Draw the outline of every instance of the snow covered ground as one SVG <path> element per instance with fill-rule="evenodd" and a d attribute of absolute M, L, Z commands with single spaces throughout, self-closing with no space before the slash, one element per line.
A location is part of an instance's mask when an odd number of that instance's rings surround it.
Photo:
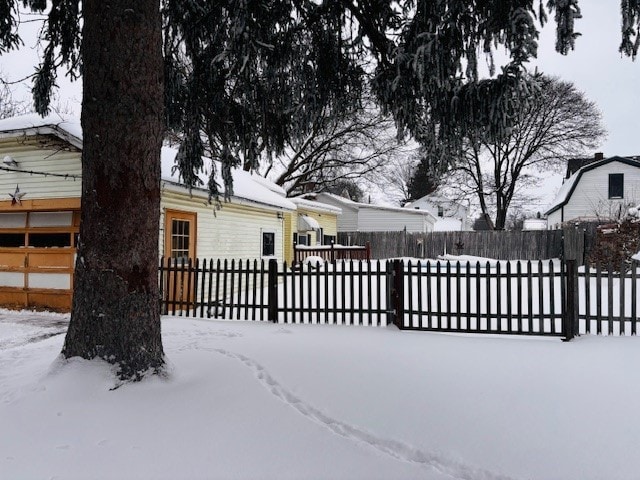
<path fill-rule="evenodd" d="M 171 375 L 116 387 L 110 366 L 76 359 L 66 362 L 56 358 L 62 346 L 65 316 L 0 310 L 0 479 L 205 479 L 470 479 L 636 479 L 640 470 L 640 337 L 583 337 L 569 343 L 548 339 L 456 336 L 382 328 L 213 321 L 163 317 L 163 337 Z"/>

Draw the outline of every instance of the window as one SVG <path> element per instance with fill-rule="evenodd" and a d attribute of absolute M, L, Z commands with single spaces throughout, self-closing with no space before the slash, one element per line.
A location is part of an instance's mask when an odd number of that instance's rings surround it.
<path fill-rule="evenodd" d="M 624 186 L 624 174 L 620 173 L 609 174 L 609 198 L 623 198 Z"/>
<path fill-rule="evenodd" d="M 324 235 L 323 239 L 323 243 L 324 245 L 328 245 L 335 244 L 336 242 L 336 236 L 334 235 Z"/>
<path fill-rule="evenodd" d="M 164 235 L 164 256 L 180 263 L 185 263 L 196 258 L 197 230 L 197 215 L 193 212 L 180 211 L 167 209 L 165 210 Z"/>
<path fill-rule="evenodd" d="M 0 213 L 0 248 L 19 248 L 23 247 L 42 248 L 74 248 L 77 244 L 77 240 L 79 221 L 79 212 L 67 211 L 44 211 L 40 212 Z"/>
<path fill-rule="evenodd" d="M 316 244 L 318 245 L 322 245 L 323 243 L 323 229 L 321 228 L 319 228 L 315 230 L 316 234 Z"/>
<path fill-rule="evenodd" d="M 186 261 L 189 257 L 190 235 L 190 223 L 188 220 L 172 219 L 171 228 L 171 258 Z"/>
<path fill-rule="evenodd" d="M 310 235 L 306 234 L 296 233 L 294 233 L 294 243 L 297 245 L 302 245 L 306 246 L 310 245 Z"/>
<path fill-rule="evenodd" d="M 71 233 L 29 233 L 29 246 L 42 248 L 51 247 L 71 247 Z"/>
<path fill-rule="evenodd" d="M 262 232 L 262 256 L 275 256 L 275 232 Z"/>
<path fill-rule="evenodd" d="M 437 208 L 437 213 L 438 217 L 444 217 L 444 207 L 440 205 L 438 205 Z"/>
<path fill-rule="evenodd" d="M 0 233 L 0 247 L 24 247 L 26 243 L 25 240 L 25 233 Z"/>

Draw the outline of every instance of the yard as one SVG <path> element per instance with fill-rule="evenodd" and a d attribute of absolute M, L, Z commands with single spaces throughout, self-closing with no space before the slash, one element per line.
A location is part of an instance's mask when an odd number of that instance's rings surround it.
<path fill-rule="evenodd" d="M 72 359 L 63 369 L 59 355 L 67 318 L 61 315 L 2 311 L 0 317 L 0 471 L 6 479 L 192 478 L 245 479 L 321 478 L 464 479 L 638 479 L 640 435 L 640 338 L 582 336 L 566 344 L 555 338 L 450 335 L 361 326 L 295 325 L 163 317 L 163 340 L 171 371 L 167 379 L 151 378 L 139 384 L 116 386 L 108 365 Z"/>

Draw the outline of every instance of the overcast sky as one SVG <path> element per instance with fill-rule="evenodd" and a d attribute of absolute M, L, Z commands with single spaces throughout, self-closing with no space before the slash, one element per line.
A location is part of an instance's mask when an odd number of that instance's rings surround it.
<path fill-rule="evenodd" d="M 580 0 L 583 18 L 577 21 L 577 28 L 582 34 L 576 41 L 576 49 L 566 56 L 556 53 L 554 48 L 555 38 L 555 25 L 552 19 L 542 31 L 538 59 L 534 64 L 542 71 L 573 82 L 591 100 L 595 102 L 602 113 L 608 136 L 602 147 L 605 156 L 624 155 L 640 155 L 640 143 L 638 139 L 640 132 L 640 58 L 634 62 L 629 57 L 622 57 L 618 50 L 621 38 L 620 29 L 621 19 L 618 1 L 588 0 Z"/>

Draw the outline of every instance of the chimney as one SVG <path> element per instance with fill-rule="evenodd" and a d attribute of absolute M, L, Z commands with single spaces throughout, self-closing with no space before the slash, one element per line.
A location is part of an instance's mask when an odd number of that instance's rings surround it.
<path fill-rule="evenodd" d="M 597 160 L 602 160 L 604 157 L 603 153 L 601 152 L 596 152 L 594 156 L 594 160 L 599 161 Z"/>

